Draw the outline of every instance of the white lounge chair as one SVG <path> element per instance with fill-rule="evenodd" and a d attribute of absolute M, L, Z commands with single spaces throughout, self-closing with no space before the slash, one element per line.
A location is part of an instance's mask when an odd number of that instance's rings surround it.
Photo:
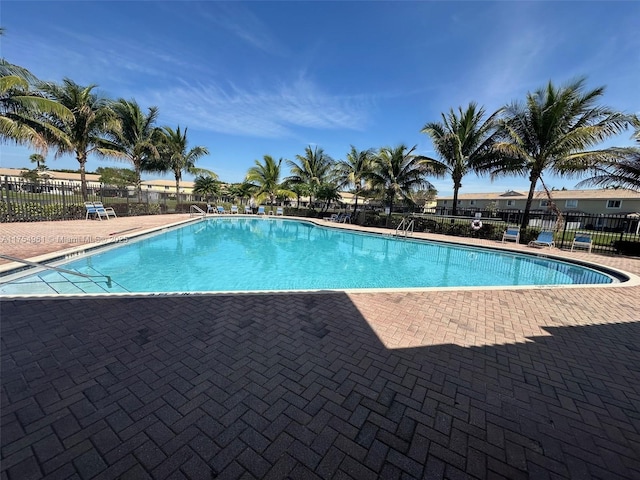
<path fill-rule="evenodd" d="M 257 214 L 260 215 L 265 215 L 265 207 L 263 206 L 259 206 L 258 209 Z"/>
<path fill-rule="evenodd" d="M 507 227 L 506 231 L 503 233 L 502 242 L 503 244 L 507 240 L 512 240 L 516 242 L 514 243 L 519 243 L 520 235 L 520 227 Z"/>
<path fill-rule="evenodd" d="M 93 218 L 98 218 L 98 220 L 102 220 L 102 217 L 109 218 L 107 213 L 104 208 L 97 208 L 93 202 L 85 202 L 85 206 L 86 212 L 85 219 Z"/>
<path fill-rule="evenodd" d="M 592 237 L 588 234 L 576 233 L 575 237 L 572 243 L 571 251 L 574 251 L 574 248 L 578 247 L 587 249 L 589 254 L 591 253 L 592 247 Z"/>
<path fill-rule="evenodd" d="M 96 208 L 96 209 L 101 210 L 107 215 L 108 220 L 109 216 L 113 216 L 114 218 L 118 218 L 113 208 L 111 207 L 104 207 L 103 203 L 101 202 L 93 202 L 93 203 Z"/>
<path fill-rule="evenodd" d="M 283 208 L 281 207 L 277 207 L 276 212 L 276 216 L 282 216 L 283 214 Z"/>
<path fill-rule="evenodd" d="M 529 242 L 528 246 L 534 246 L 547 247 L 551 248 L 555 246 L 553 235 L 553 231 L 543 231 L 539 233 L 539 234 L 537 239 Z"/>
<path fill-rule="evenodd" d="M 251 206 L 247 205 L 245 205 L 244 209 L 244 213 L 247 214 L 253 214 L 253 210 L 252 210 Z"/>
<path fill-rule="evenodd" d="M 217 212 L 220 214 L 226 214 L 227 212 L 224 207 L 225 206 L 217 206 Z"/>
<path fill-rule="evenodd" d="M 238 214 L 238 206 L 236 205 L 232 205 L 230 209 L 231 214 Z"/>

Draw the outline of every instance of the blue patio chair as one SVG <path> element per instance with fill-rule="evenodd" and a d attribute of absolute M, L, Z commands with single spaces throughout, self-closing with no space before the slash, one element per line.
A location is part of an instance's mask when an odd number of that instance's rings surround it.
<path fill-rule="evenodd" d="M 85 206 L 86 212 L 85 219 L 93 218 L 97 218 L 102 221 L 102 217 L 109 219 L 108 215 L 104 208 L 105 207 L 100 208 L 96 207 L 93 202 L 85 202 Z"/>
<path fill-rule="evenodd" d="M 225 206 L 217 206 L 217 212 L 220 214 L 226 214 L 227 212 L 224 207 Z"/>
<path fill-rule="evenodd" d="M 236 205 L 232 205 L 230 211 L 231 214 L 238 214 L 238 206 Z"/>
<path fill-rule="evenodd" d="M 107 218 L 108 220 L 109 216 L 114 216 L 112 217 L 117 218 L 117 216 L 113 208 L 111 207 L 104 207 L 103 203 L 101 202 L 93 202 L 93 203 L 96 208 L 96 209 L 104 211 L 105 214 L 106 212 Z"/>
<path fill-rule="evenodd" d="M 258 209 L 257 214 L 260 215 L 265 215 L 265 207 L 263 206 L 259 206 Z"/>
<path fill-rule="evenodd" d="M 592 239 L 590 235 L 581 233 L 576 233 L 575 237 L 572 243 L 571 251 L 574 251 L 574 248 L 578 247 L 581 248 L 586 248 L 588 251 L 588 253 L 591 253 L 592 247 Z"/>
<path fill-rule="evenodd" d="M 512 227 L 507 227 L 506 231 L 503 233 L 502 242 L 503 244 L 507 240 L 512 240 L 516 242 L 514 243 L 519 243 L 520 235 L 520 227 L 518 226 L 510 226 Z"/>
<path fill-rule="evenodd" d="M 210 204 L 207 204 L 207 208 L 206 213 L 216 213 L 217 210 Z"/>
<path fill-rule="evenodd" d="M 253 214 L 253 211 L 250 205 L 245 205 L 244 209 L 244 213 L 247 214 Z"/>
<path fill-rule="evenodd" d="M 277 207 L 276 212 L 276 216 L 282 216 L 283 214 L 283 208 L 281 207 Z"/>
<path fill-rule="evenodd" d="M 551 248 L 555 246 L 555 243 L 553 239 L 553 231 L 543 231 L 539 234 L 537 239 L 529 242 L 528 246 L 534 246 L 547 247 Z"/>

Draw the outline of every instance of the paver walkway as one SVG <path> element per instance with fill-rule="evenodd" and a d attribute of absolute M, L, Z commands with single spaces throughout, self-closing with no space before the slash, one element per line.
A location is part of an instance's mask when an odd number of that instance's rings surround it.
<path fill-rule="evenodd" d="M 1 303 L 2 479 L 59 478 L 301 478 L 387 479 L 400 478 L 640 478 L 640 287 L 386 293 L 264 294 L 122 298 L 8 300 Z M 588 256 L 601 262 L 640 274 L 640 260 L 619 257 Z"/>

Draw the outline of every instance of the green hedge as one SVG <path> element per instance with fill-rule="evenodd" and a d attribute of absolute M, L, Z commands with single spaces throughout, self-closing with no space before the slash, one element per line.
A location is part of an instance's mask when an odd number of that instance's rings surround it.
<path fill-rule="evenodd" d="M 0 202 L 0 221 L 5 222 L 25 221 L 23 222 L 70 219 L 79 219 L 84 217 L 86 211 L 83 204 L 70 204 L 65 206 L 58 204 L 42 204 L 35 202 L 20 203 L 16 202 L 10 202 L 11 214 L 10 218 L 6 202 Z"/>

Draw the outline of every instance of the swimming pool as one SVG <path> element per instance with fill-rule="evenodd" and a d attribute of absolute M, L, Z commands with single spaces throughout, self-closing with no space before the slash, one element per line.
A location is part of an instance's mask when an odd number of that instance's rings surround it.
<path fill-rule="evenodd" d="M 277 218 L 235 217 L 230 216 L 206 219 L 82 256 L 58 266 L 92 276 L 110 276 L 109 285 L 104 278 L 85 278 L 50 270 L 2 281 L 0 294 L 11 295 L 31 294 L 134 293 L 217 292 L 319 290 L 397 289 L 440 287 L 482 287 L 604 284 L 618 282 L 613 276 L 585 266 L 535 256 L 483 248 L 466 247 L 442 243 L 355 232 L 315 225 L 310 222 Z"/>

